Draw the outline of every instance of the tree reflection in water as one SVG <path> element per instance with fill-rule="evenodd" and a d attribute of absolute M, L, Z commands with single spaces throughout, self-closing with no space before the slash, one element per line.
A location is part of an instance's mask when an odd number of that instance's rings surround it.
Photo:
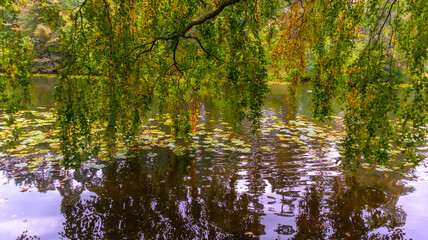
<path fill-rule="evenodd" d="M 290 164 L 293 159 L 291 155 L 274 156 L 253 151 L 252 158 L 244 161 L 227 156 L 207 160 L 207 156 L 197 152 L 195 158 L 174 155 L 170 150 L 158 149 L 158 158 L 154 159 L 145 158 L 146 153 L 141 151 L 141 156 L 131 159 L 115 161 L 102 170 L 91 168 L 84 168 L 79 172 L 67 173 L 58 165 L 48 165 L 31 172 L 17 169 L 13 167 L 16 163 L 12 160 L 0 162 L 0 168 L 5 176 L 14 180 L 16 185 L 24 187 L 29 185 L 36 186 L 39 192 L 57 191 L 62 195 L 61 212 L 65 219 L 61 236 L 66 239 L 242 239 L 258 238 L 271 239 L 275 238 L 310 239 L 403 239 L 406 214 L 397 203 L 400 197 L 414 190 L 396 173 L 385 173 L 362 170 L 353 175 L 332 176 L 324 173 L 332 172 L 332 166 L 317 165 L 317 174 L 310 175 L 303 167 Z M 95 193 L 89 198 L 80 198 L 86 190 Z M 276 194 L 276 199 L 270 196 L 270 192 Z M 294 223 L 286 220 L 294 218 Z M 242 189 L 243 181 L 246 188 Z M 246 172 L 245 176 L 239 173 Z M 271 187 L 268 192 L 267 185 Z"/>
<path fill-rule="evenodd" d="M 296 216 L 297 232 L 292 239 L 403 239 L 405 235 L 402 228 L 405 224 L 406 218 L 406 214 L 401 207 L 397 205 L 399 197 L 413 191 L 412 187 L 407 186 L 396 178 L 381 174 L 365 173 L 361 170 L 358 174 L 354 174 L 346 177 L 343 184 L 339 178 L 330 180 L 330 182 L 322 182 L 326 179 L 319 180 L 318 184 L 311 185 L 306 188 L 306 193 L 299 203 L 298 217 Z M 381 233 L 380 230 L 388 233 Z"/>
<path fill-rule="evenodd" d="M 177 157 L 164 152 L 163 161 L 154 165 L 138 159 L 117 162 L 105 168 L 102 175 L 89 170 L 73 177 L 83 185 L 73 187 L 64 183 L 62 192 L 64 199 L 62 203 L 62 211 L 65 218 L 64 229 L 60 236 L 69 239 L 250 239 L 262 237 L 266 232 L 261 220 L 265 215 L 256 195 L 263 194 L 263 190 L 252 193 L 251 189 L 246 193 L 236 192 L 238 175 L 228 172 L 221 177 L 218 172 L 211 176 L 210 181 L 197 179 L 198 172 L 193 162 L 184 157 Z M 343 180 L 339 177 L 313 176 L 314 183 L 306 186 L 302 197 L 297 197 L 298 205 L 293 207 L 293 201 L 281 201 L 292 212 L 276 214 L 292 216 L 294 212 L 296 226 L 284 225 L 279 224 L 275 231 L 278 238 L 287 237 L 298 239 L 400 239 L 404 236 L 401 227 L 405 224 L 406 214 L 397 204 L 399 197 L 411 191 L 410 187 L 392 177 L 359 173 L 360 177 L 348 176 Z M 89 199 L 80 199 L 78 196 L 84 188 L 97 194 Z M 253 171 L 250 178 L 256 179 L 260 177 L 260 173 Z M 376 232 L 380 229 L 385 229 L 384 233 Z"/>
<path fill-rule="evenodd" d="M 234 187 L 229 187 L 213 179 L 211 185 L 200 192 L 197 188 L 193 162 L 177 160 L 173 155 L 166 166 L 149 167 L 142 161 L 134 160 L 112 164 L 104 170 L 103 176 L 97 177 L 87 186 L 88 190 L 95 192 L 97 196 L 90 199 L 81 199 L 74 204 L 68 205 L 68 201 L 62 203 L 63 213 L 66 219 L 61 237 L 72 239 L 141 239 L 159 239 L 203 239 L 228 238 L 233 239 L 251 232 L 255 234 L 262 234 L 260 216 L 249 210 L 249 198 L 245 195 L 238 196 L 235 192 Z"/>

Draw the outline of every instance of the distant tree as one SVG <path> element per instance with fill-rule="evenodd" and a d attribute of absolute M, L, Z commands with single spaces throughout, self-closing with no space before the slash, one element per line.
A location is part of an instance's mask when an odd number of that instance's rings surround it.
<path fill-rule="evenodd" d="M 71 28 L 73 22 L 70 20 L 70 15 L 73 10 L 79 3 L 75 1 L 43 0 L 29 0 L 21 5 L 18 20 L 20 28 L 24 35 L 30 37 L 34 46 L 35 58 L 35 63 L 34 70 L 41 72 L 51 72 L 57 68 L 61 58 L 59 50 L 60 43 L 59 43 L 62 33 L 70 30 L 66 30 L 67 28 Z"/>

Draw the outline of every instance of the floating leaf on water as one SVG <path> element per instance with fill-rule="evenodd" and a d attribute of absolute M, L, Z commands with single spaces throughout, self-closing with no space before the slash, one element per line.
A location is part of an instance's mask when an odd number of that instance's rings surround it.
<path fill-rule="evenodd" d="M 224 147 L 227 146 L 223 143 L 217 143 L 216 146 L 220 147 Z"/>
<path fill-rule="evenodd" d="M 288 129 L 282 129 L 282 132 L 284 132 L 288 134 L 289 134 L 293 133 Z"/>
<path fill-rule="evenodd" d="M 310 137 L 315 137 L 313 138 L 318 137 L 317 133 L 315 131 L 311 131 L 309 132 L 308 133 L 309 138 Z"/>
<path fill-rule="evenodd" d="M 236 150 L 243 153 L 250 153 L 251 151 L 251 149 L 249 148 L 240 148 Z"/>
<path fill-rule="evenodd" d="M 25 163 L 21 163 L 19 164 L 15 164 L 15 167 L 22 168 L 20 167 L 25 167 L 29 164 Z"/>
<path fill-rule="evenodd" d="M 259 148 L 264 151 L 270 152 L 271 150 L 269 147 L 265 146 Z"/>
<path fill-rule="evenodd" d="M 240 145 L 241 146 L 245 144 L 246 143 L 238 139 L 232 139 L 231 142 L 237 145 Z"/>
<path fill-rule="evenodd" d="M 116 153 L 116 156 L 114 157 L 121 159 L 126 158 L 126 152 L 120 152 Z"/>
<path fill-rule="evenodd" d="M 41 162 L 33 162 L 29 164 L 28 163 L 27 168 L 33 168 L 39 166 Z"/>
<path fill-rule="evenodd" d="M 295 129 L 302 132 L 306 132 L 307 129 L 300 127 L 299 127 L 295 128 Z"/>
<path fill-rule="evenodd" d="M 87 166 L 85 167 L 88 167 L 100 169 L 105 167 L 105 165 L 103 164 L 89 163 L 84 164 Z"/>
<path fill-rule="evenodd" d="M 151 157 L 155 157 L 159 154 L 155 153 L 149 153 L 148 156 Z"/>
<path fill-rule="evenodd" d="M 166 146 L 170 148 L 174 148 L 175 146 L 175 144 L 171 142 L 166 145 Z"/>
<path fill-rule="evenodd" d="M 96 164 L 92 167 L 99 169 L 101 169 L 105 167 L 105 165 L 103 164 Z"/>
<path fill-rule="evenodd" d="M 173 151 L 175 155 L 180 156 L 181 156 L 185 155 L 184 151 L 181 149 L 176 149 Z"/>
<path fill-rule="evenodd" d="M 378 171 L 385 171 L 385 168 L 383 167 L 376 167 L 375 169 Z"/>
<path fill-rule="evenodd" d="M 415 164 L 412 162 L 407 162 L 403 165 L 406 166 L 412 166 Z"/>

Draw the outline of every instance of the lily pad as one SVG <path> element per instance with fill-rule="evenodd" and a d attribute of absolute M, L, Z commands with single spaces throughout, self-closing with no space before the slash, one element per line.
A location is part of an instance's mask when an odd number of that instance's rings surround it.
<path fill-rule="evenodd" d="M 15 164 L 15 167 L 22 168 L 20 167 L 25 167 L 29 164 L 25 163 L 21 163 L 19 164 Z"/>

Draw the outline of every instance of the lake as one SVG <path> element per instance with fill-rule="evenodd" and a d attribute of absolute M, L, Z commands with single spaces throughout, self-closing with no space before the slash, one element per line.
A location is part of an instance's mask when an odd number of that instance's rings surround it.
<path fill-rule="evenodd" d="M 296 116 L 289 117 L 290 108 L 284 100 L 286 85 L 272 84 L 263 108 L 260 128 L 256 131 L 246 122 L 239 131 L 233 131 L 232 124 L 222 112 L 222 105 L 207 93 L 202 95 L 196 133 L 191 136 L 191 141 L 177 141 L 170 134 L 170 120 L 167 114 L 158 114 L 153 109 L 139 138 L 140 147 L 128 149 L 120 143 L 114 158 L 102 150 L 99 158 L 88 159 L 79 171 L 66 170 L 60 165 L 61 157 L 58 153 L 60 141 L 56 136 L 54 113 L 55 103 L 52 94 L 54 78 L 35 77 L 33 83 L 33 100 L 36 106 L 30 115 L 21 113 L 16 122 L 23 131 L 13 150 L 5 145 L 14 135 L 2 120 L 0 127 L 0 239 L 155 239 L 426 239 L 428 223 L 428 168 L 423 166 L 394 171 L 380 167 L 367 167 L 354 174 L 340 170 L 336 163 L 344 152 L 340 145 L 344 137 L 341 109 L 337 107 L 336 114 L 328 124 L 316 123 L 311 117 L 310 99 L 311 93 L 309 83 L 301 87 Z M 428 162 L 426 147 L 421 149 Z"/>

